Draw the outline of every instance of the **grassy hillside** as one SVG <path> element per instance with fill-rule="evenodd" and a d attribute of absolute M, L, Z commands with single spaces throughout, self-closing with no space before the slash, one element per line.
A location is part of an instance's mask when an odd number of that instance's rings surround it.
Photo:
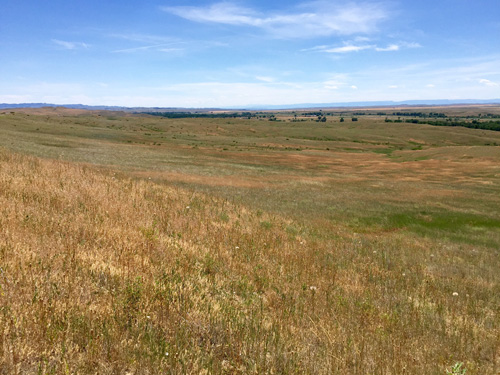
<path fill-rule="evenodd" d="M 470 374 L 497 374 L 500 368 L 499 312 L 500 174 L 498 134 L 468 129 L 447 129 L 408 124 L 384 124 L 382 119 L 361 119 L 359 123 L 346 125 L 330 119 L 325 124 L 234 120 L 165 120 L 146 117 L 44 116 L 15 113 L 0 116 L 0 327 L 0 373 L 179 373 L 441 374 L 461 360 Z"/>

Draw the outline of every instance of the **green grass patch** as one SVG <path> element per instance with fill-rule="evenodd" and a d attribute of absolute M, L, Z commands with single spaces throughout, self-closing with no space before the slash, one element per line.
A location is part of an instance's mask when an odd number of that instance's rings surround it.
<path fill-rule="evenodd" d="M 376 228 L 387 231 L 401 229 L 405 229 L 425 237 L 446 239 L 453 242 L 492 247 L 498 246 L 498 240 L 500 237 L 500 219 L 480 215 L 472 213 L 456 212 L 442 212 L 420 211 L 416 212 L 408 211 L 407 212 L 393 213 L 386 216 L 368 217 L 362 217 L 356 220 L 355 227 L 362 230 L 369 231 Z"/>

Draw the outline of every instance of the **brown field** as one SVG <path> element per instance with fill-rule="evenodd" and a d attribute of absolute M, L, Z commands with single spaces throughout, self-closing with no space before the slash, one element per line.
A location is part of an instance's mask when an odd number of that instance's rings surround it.
<path fill-rule="evenodd" d="M 281 122 L 264 119 L 170 119 L 106 111 L 93 112 L 47 109 L 6 111 L 0 117 L 0 374 L 272 374 L 445 374 L 456 362 L 463 362 L 468 374 L 500 374 L 500 132 L 400 123 L 384 123 L 384 116 L 362 115 L 357 122 L 350 121 L 350 112 L 328 117 L 324 124 L 312 121 L 292 122 L 293 112 L 274 113 Z M 454 117 L 500 112 L 498 106 L 422 108 L 417 111 L 444 112 Z"/>

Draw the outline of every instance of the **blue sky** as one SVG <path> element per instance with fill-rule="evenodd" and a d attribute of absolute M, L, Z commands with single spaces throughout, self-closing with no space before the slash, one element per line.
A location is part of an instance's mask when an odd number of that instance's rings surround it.
<path fill-rule="evenodd" d="M 3 0 L 0 15 L 0 103 L 39 102 L 66 104 L 181 107 L 211 107 L 392 100 L 459 99 L 500 99 L 500 1 L 494 0 L 292 1 L 244 0 L 240 1 L 78 0 Z"/>

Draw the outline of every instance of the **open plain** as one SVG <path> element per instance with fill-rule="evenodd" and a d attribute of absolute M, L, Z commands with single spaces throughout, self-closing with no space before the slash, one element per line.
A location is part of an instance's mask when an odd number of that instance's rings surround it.
<path fill-rule="evenodd" d="M 462 121 L 482 121 L 480 114 L 500 115 L 499 106 L 456 107 L 321 111 L 319 116 L 306 111 L 258 112 L 247 117 L 202 118 L 196 117 L 172 118 L 132 113 L 44 108 L 4 111 L 0 116 L 0 373 L 153 374 L 157 373 L 304 374 L 445 374 L 456 362 L 463 362 L 468 374 L 499 374 L 500 366 L 500 132 L 456 126 L 435 126 L 405 122 L 395 112 L 441 113 Z"/>

